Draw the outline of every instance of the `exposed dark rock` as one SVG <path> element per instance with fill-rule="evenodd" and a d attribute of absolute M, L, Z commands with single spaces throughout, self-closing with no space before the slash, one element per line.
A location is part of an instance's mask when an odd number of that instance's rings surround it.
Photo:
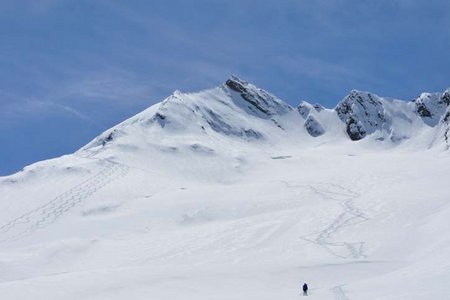
<path fill-rule="evenodd" d="M 231 90 L 239 94 L 246 103 L 247 104 L 237 103 L 239 105 L 247 111 L 259 117 L 264 118 L 269 118 L 274 115 L 280 115 L 292 110 L 292 107 L 283 102 L 267 92 L 252 85 L 240 79 L 235 76 L 233 76 L 225 82 L 225 86 Z"/>
<path fill-rule="evenodd" d="M 324 108 L 322 105 L 321 105 L 317 103 L 315 104 L 313 105 L 315 106 L 313 106 L 316 111 L 319 112 L 325 109 Z"/>
<path fill-rule="evenodd" d="M 444 120 L 442 121 L 448 124 L 450 124 L 450 110 L 448 110 L 444 116 L 442 120 Z"/>
<path fill-rule="evenodd" d="M 450 128 L 448 128 L 445 130 L 444 137 L 446 145 L 446 149 L 449 150 L 450 146 L 449 136 Z"/>
<path fill-rule="evenodd" d="M 413 100 L 416 106 L 416 113 L 422 118 L 423 122 L 432 127 L 438 125 L 441 119 L 450 103 L 450 89 L 441 94 L 439 93 L 422 93 L 417 99 Z"/>
<path fill-rule="evenodd" d="M 374 132 L 390 126 L 388 120 L 386 119 L 383 105 L 378 96 L 369 93 L 357 91 L 353 91 L 336 106 L 335 110 L 339 117 L 346 125 L 346 131 L 351 140 L 357 141 L 365 137 L 365 136 Z"/>
<path fill-rule="evenodd" d="M 114 130 L 107 134 L 105 137 L 101 138 L 100 138 L 99 142 L 100 142 L 102 146 L 104 146 L 108 143 L 114 140 L 117 134 L 117 130 L 115 128 Z"/>
<path fill-rule="evenodd" d="M 297 109 L 299 113 L 302 117 L 306 119 L 310 113 L 310 108 L 309 108 L 307 103 L 303 101 L 299 104 L 299 105 Z"/>
<path fill-rule="evenodd" d="M 210 125 L 211 129 L 219 133 L 223 133 L 223 134 L 249 138 L 262 138 L 263 136 L 262 134 L 254 130 L 250 129 L 244 129 L 235 127 L 229 124 L 223 119 L 221 115 L 218 114 L 211 110 L 207 110 L 207 117 L 205 118 L 206 122 Z"/>
<path fill-rule="evenodd" d="M 153 118 L 153 120 L 157 121 L 159 125 L 163 128 L 165 127 L 167 121 L 167 117 L 159 112 L 157 112 Z"/>
<path fill-rule="evenodd" d="M 344 101 L 335 108 L 335 110 L 337 113 L 340 119 L 345 122 L 347 118 L 347 116 L 353 113 L 352 107 L 352 103 L 349 101 Z"/>
<path fill-rule="evenodd" d="M 448 89 L 442 94 L 441 98 L 441 102 L 448 106 L 450 106 L 450 89 Z"/>
<path fill-rule="evenodd" d="M 355 141 L 359 140 L 363 138 L 367 135 L 367 133 L 363 127 L 357 120 L 352 117 L 348 117 L 346 131 L 351 140 Z"/>
<path fill-rule="evenodd" d="M 244 129 L 243 132 L 244 132 L 244 136 L 248 138 L 252 138 L 259 139 L 263 138 L 263 135 L 260 133 L 252 129 Z"/>
<path fill-rule="evenodd" d="M 241 97 L 248 102 L 253 106 L 265 114 L 269 114 L 269 111 L 261 105 L 261 101 L 262 99 L 256 95 L 249 93 L 249 92 L 243 85 L 243 84 L 237 81 L 229 79 L 225 82 L 228 87 L 236 92 L 240 93 Z"/>
<path fill-rule="evenodd" d="M 311 136 L 316 137 L 317 137 L 323 134 L 325 131 L 321 125 L 315 118 L 310 115 L 305 122 L 304 125 L 307 131 Z"/>
<path fill-rule="evenodd" d="M 431 113 L 423 102 L 416 102 L 416 110 L 419 115 L 419 116 L 424 117 L 431 118 L 433 116 L 432 113 Z"/>
<path fill-rule="evenodd" d="M 102 146 L 104 146 L 109 142 L 113 140 L 113 132 L 109 133 L 102 141 Z"/>
<path fill-rule="evenodd" d="M 220 133 L 224 133 L 228 135 L 233 134 L 235 135 L 235 131 L 231 125 L 224 121 L 222 117 L 211 110 L 208 110 L 208 117 L 206 120 L 207 122 L 213 130 Z"/>
<path fill-rule="evenodd" d="M 272 122 L 279 128 L 283 130 L 285 129 L 274 119 L 271 119 Z"/>

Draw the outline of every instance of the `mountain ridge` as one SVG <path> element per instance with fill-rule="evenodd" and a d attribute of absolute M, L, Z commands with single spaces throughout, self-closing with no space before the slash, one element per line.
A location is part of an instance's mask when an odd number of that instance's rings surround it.
<path fill-rule="evenodd" d="M 290 137 L 307 139 L 303 133 L 312 138 L 336 135 L 336 128 L 348 139 L 355 142 L 366 139 L 395 144 L 414 139 L 419 136 L 422 144 L 426 144 L 425 148 L 439 145 L 448 150 L 449 140 L 448 119 L 445 115 L 450 105 L 450 88 L 442 93 L 423 93 L 411 102 L 383 97 L 370 92 L 353 90 L 333 108 L 326 108 L 319 104 L 313 104 L 303 101 L 295 108 L 274 95 L 232 74 L 223 85 L 214 88 L 192 93 L 183 93 L 176 91 L 161 102 L 103 133 L 82 149 L 87 149 L 101 145 L 103 147 L 117 139 L 123 132 L 123 125 L 138 124 L 149 126 L 155 126 L 165 130 L 168 135 L 178 134 L 201 135 L 214 133 L 233 138 L 239 138 L 247 141 L 277 139 L 285 132 Z M 427 131 L 425 138 L 422 131 Z"/>

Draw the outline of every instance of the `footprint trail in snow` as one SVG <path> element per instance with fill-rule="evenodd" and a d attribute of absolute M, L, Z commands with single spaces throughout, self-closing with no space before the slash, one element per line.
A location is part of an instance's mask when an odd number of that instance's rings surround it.
<path fill-rule="evenodd" d="M 123 165 L 108 160 L 108 165 L 99 172 L 81 183 L 52 199 L 46 202 L 42 205 L 8 222 L 0 227 L 0 243 L 17 240 L 54 223 L 57 219 L 80 203 L 85 200 L 104 187 L 113 181 L 121 177 L 125 176 L 129 168 Z"/>

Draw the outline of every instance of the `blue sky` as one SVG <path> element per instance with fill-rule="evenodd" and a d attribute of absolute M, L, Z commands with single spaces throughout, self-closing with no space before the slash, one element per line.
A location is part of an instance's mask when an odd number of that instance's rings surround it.
<path fill-rule="evenodd" d="M 367 90 L 381 95 L 410 100 L 423 91 L 443 91 L 450 86 L 450 0 L 380 0 L 376 1 L 312 0 L 191 0 L 154 1 L 74 0 L 2 0 L 0 7 L 0 175 L 10 174 L 33 162 L 73 152 L 103 131 L 166 97 L 174 90 L 194 91 L 219 85 L 231 74 L 235 74 L 271 92 L 295 106 L 303 99 L 332 107 L 352 89 Z"/>

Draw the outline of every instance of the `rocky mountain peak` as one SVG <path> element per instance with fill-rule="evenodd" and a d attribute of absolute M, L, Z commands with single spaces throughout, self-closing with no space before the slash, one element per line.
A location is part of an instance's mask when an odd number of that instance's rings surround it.
<path fill-rule="evenodd" d="M 259 88 L 241 79 L 234 75 L 232 75 L 225 83 L 225 87 L 230 91 L 240 96 L 239 98 L 233 97 L 233 100 L 247 111 L 260 117 L 267 118 L 276 115 L 281 115 L 293 110 L 293 108 L 286 103 L 266 91 Z"/>
<path fill-rule="evenodd" d="M 448 88 L 442 95 L 440 100 L 441 102 L 442 103 L 448 106 L 450 106 L 450 88 Z"/>
<path fill-rule="evenodd" d="M 443 93 L 423 93 L 416 99 L 412 101 L 415 105 L 416 112 L 422 119 L 426 124 L 433 127 L 437 125 L 444 114 L 447 108 L 450 104 L 450 88 Z"/>
<path fill-rule="evenodd" d="M 367 135 L 377 130 L 381 130 L 387 121 L 384 108 L 379 96 L 371 93 L 353 90 L 334 108 L 340 120 L 346 124 L 346 130 L 349 137 L 353 140 L 359 140 L 363 138 Z"/>
<path fill-rule="evenodd" d="M 302 117 L 305 121 L 303 125 L 309 135 L 313 137 L 317 137 L 325 133 L 325 131 L 321 123 L 313 115 L 320 112 L 325 109 L 319 104 L 315 104 L 313 105 L 305 101 L 301 101 L 297 109 L 298 112 Z"/>

